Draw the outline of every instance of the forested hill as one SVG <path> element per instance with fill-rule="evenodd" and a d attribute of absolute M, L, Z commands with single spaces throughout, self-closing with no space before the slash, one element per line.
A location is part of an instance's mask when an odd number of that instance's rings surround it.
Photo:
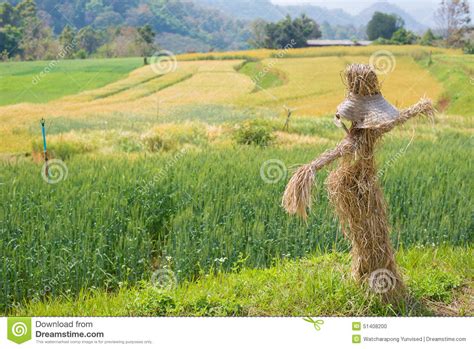
<path fill-rule="evenodd" d="M 67 24 L 77 30 L 89 26 L 97 30 L 106 30 L 115 27 L 123 26 L 138 27 L 149 23 L 155 32 L 160 34 L 156 37 L 158 42 L 167 40 L 174 44 L 177 51 L 190 50 L 203 50 L 216 49 L 225 50 L 246 48 L 250 33 L 244 21 L 236 20 L 216 9 L 205 7 L 190 1 L 171 0 L 35 0 L 39 16 L 43 19 L 56 35 L 60 34 Z M 16 5 L 21 2 L 20 0 L 9 0 L 9 4 Z"/>
<path fill-rule="evenodd" d="M 304 13 L 320 27 L 322 37 L 326 39 L 366 39 L 366 25 L 373 11 L 398 14 L 406 24 L 407 28 L 420 32 L 423 28 L 405 12 L 389 3 L 377 3 L 365 10 L 358 16 L 351 16 L 342 10 L 326 9 L 312 5 L 278 6 L 267 0 L 52 0 L 9 0 L 0 4 L 0 60 L 12 59 L 33 60 L 54 58 L 61 48 L 69 47 L 66 58 L 142 56 L 150 56 L 159 48 L 178 53 L 198 51 L 202 52 L 215 50 L 224 51 L 245 49 L 259 41 L 259 37 L 265 25 L 260 21 L 251 22 L 262 18 L 270 22 L 281 20 L 288 14 L 295 18 Z M 282 29 L 272 34 L 275 42 L 285 39 L 292 29 Z M 275 45 L 263 45 L 270 48 Z"/>

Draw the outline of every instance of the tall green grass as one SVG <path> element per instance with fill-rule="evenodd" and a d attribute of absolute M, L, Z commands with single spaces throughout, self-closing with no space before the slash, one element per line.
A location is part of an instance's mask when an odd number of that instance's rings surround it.
<path fill-rule="evenodd" d="M 401 249 L 397 254 L 398 261 L 405 274 L 405 280 L 411 295 L 406 302 L 396 306 L 381 303 L 380 298 L 355 282 L 350 275 L 350 258 L 348 254 L 336 253 L 310 255 L 296 261 L 284 260 L 267 269 L 254 269 L 242 268 L 229 273 L 218 273 L 201 278 L 198 282 L 185 282 L 173 289 L 167 290 L 161 289 L 147 282 L 142 282 L 135 286 L 124 285 L 116 292 L 112 293 L 101 290 L 86 290 L 76 297 L 61 297 L 42 302 L 31 302 L 23 307 L 12 309 L 9 315 L 24 316 L 125 316 L 303 316 L 308 315 L 331 316 L 397 316 L 472 315 L 469 299 L 459 298 L 461 287 L 467 286 L 473 275 L 472 249 L 468 248 L 442 246 L 437 248 L 419 248 Z M 435 304 L 454 302 L 453 308 L 437 308 Z"/>
<path fill-rule="evenodd" d="M 165 263 L 171 267 L 180 280 L 191 280 L 210 270 L 231 270 L 238 262 L 247 267 L 267 267 L 282 259 L 299 258 L 315 251 L 347 251 L 348 247 L 329 206 L 323 184 L 326 172 L 318 174 L 314 209 L 307 224 L 287 216 L 279 205 L 287 177 L 273 184 L 265 183 L 260 174 L 262 164 L 269 159 L 277 159 L 288 166 L 306 162 L 328 146 L 290 148 L 239 146 L 222 150 L 194 151 L 126 157 L 75 156 L 67 161 L 68 178 L 55 185 L 46 184 L 41 177 L 41 165 L 28 162 L 2 164 L 0 177 L 3 183 L 0 187 L 1 210 L 0 243 L 0 309 L 5 310 L 15 303 L 34 298 L 42 299 L 62 295 L 74 295 L 84 288 L 100 287 L 109 290 L 116 289 L 125 281 L 130 284 L 149 278 L 152 269 Z M 381 181 L 389 202 L 393 241 L 396 247 L 404 246 L 449 244 L 463 246 L 473 242 L 472 200 L 473 190 L 470 162 L 469 136 L 453 130 L 444 132 L 433 139 L 418 139 L 400 156 L 392 160 L 407 144 L 406 138 L 389 137 L 378 156 L 380 167 L 384 169 Z"/>

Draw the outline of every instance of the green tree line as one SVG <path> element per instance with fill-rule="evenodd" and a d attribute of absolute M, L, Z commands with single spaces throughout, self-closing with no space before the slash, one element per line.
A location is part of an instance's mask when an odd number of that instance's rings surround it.
<path fill-rule="evenodd" d="M 156 39 L 172 34 L 185 42 L 189 40 L 200 43 L 209 49 L 223 50 L 247 48 L 250 35 L 250 31 L 246 23 L 227 18 L 218 11 L 201 7 L 192 3 L 178 0 L 67 0 L 23 0 L 0 3 L 0 53 L 4 59 L 11 58 L 27 60 L 44 59 L 52 59 L 60 52 L 68 58 L 92 56 L 109 57 L 147 55 L 156 45 Z"/>

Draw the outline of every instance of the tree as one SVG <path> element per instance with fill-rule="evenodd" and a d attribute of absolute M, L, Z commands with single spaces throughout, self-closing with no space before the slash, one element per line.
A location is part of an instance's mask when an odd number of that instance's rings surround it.
<path fill-rule="evenodd" d="M 81 29 L 80 29 L 77 35 L 77 40 L 79 48 L 90 54 L 96 51 L 96 49 L 100 46 L 101 42 L 101 36 L 99 32 L 95 30 L 90 26 L 87 26 Z"/>
<path fill-rule="evenodd" d="M 36 4 L 34 0 L 24 0 L 16 6 L 16 9 L 20 18 L 21 40 L 18 45 L 19 51 L 23 59 L 28 60 L 34 60 L 53 57 L 53 52 L 56 47 L 55 41 L 52 35 L 51 28 L 42 20 L 38 16 L 38 12 Z"/>
<path fill-rule="evenodd" d="M 255 48 L 261 48 L 265 47 L 265 43 L 267 38 L 266 29 L 267 23 L 265 20 L 261 19 L 256 19 L 250 24 L 252 36 L 249 42 L 250 45 Z"/>
<path fill-rule="evenodd" d="M 421 39 L 420 42 L 421 45 L 430 46 L 432 46 L 434 41 L 436 40 L 436 36 L 433 33 L 431 29 L 428 29 L 424 34 Z"/>
<path fill-rule="evenodd" d="M 0 4 L 0 28 L 2 28 L 6 26 L 6 25 L 10 25 L 15 27 L 19 27 L 20 25 L 20 19 L 18 11 L 16 8 L 7 2 L 5 2 Z"/>
<path fill-rule="evenodd" d="M 76 34 L 75 30 L 68 24 L 64 28 L 59 37 L 59 41 L 62 47 L 62 51 L 64 58 L 73 58 L 76 51 L 77 51 L 77 47 Z"/>
<path fill-rule="evenodd" d="M 36 4 L 34 0 L 24 0 L 17 5 L 17 10 L 22 21 L 26 21 L 33 20 L 37 19 L 36 14 L 37 16 L 37 8 Z"/>
<path fill-rule="evenodd" d="M 136 40 L 141 52 L 140 51 L 141 55 L 144 59 L 144 64 L 147 64 L 147 56 L 153 54 L 155 33 L 150 25 L 147 24 L 137 29 L 138 36 Z"/>
<path fill-rule="evenodd" d="M 435 19 L 438 25 L 438 28 L 441 35 L 446 41 L 447 46 L 460 46 L 462 43 L 462 35 L 468 30 L 470 21 L 471 21 L 469 4 L 467 0 L 442 0 L 435 14 Z"/>
<path fill-rule="evenodd" d="M 393 34 L 391 38 L 392 42 L 396 43 L 397 44 L 407 44 L 405 45 L 413 44 L 417 40 L 417 36 L 412 32 L 407 30 L 404 28 L 400 28 Z"/>
<path fill-rule="evenodd" d="M 98 28 L 106 28 L 112 26 L 116 26 L 120 25 L 123 21 L 123 19 L 121 15 L 113 11 L 106 11 L 99 14 L 98 14 L 93 23 L 94 26 Z"/>
<path fill-rule="evenodd" d="M 39 18 L 36 4 L 34 0 L 23 0 L 15 6 L 5 3 L 0 4 L 0 50 L 3 59 L 17 55 L 26 60 L 31 60 L 43 58 L 51 56 L 55 42 L 50 28 L 43 20 Z"/>
<path fill-rule="evenodd" d="M 0 51 L 3 57 L 11 57 L 16 55 L 20 53 L 19 46 L 22 36 L 20 19 L 19 14 L 17 8 L 6 2 L 0 4 Z"/>
<path fill-rule="evenodd" d="M 22 34 L 19 28 L 12 26 L 8 24 L 0 28 L 0 52 L 4 52 L 4 56 L 11 57 L 21 53 L 20 51 L 19 44 L 22 38 Z"/>
<path fill-rule="evenodd" d="M 17 46 L 23 59 L 29 60 L 33 60 L 38 57 L 37 52 L 38 39 L 47 34 L 43 32 L 40 27 L 40 22 L 37 16 L 37 10 L 36 3 L 32 0 L 24 0 L 17 5 L 16 8 L 20 21 L 21 39 Z"/>
<path fill-rule="evenodd" d="M 375 12 L 372 17 L 367 26 L 367 35 L 369 40 L 375 40 L 379 38 L 391 39 L 392 35 L 399 29 L 403 27 L 404 23 L 401 17 L 397 16 L 393 14 L 392 15 L 379 12 Z"/>
<path fill-rule="evenodd" d="M 53 37 L 51 28 L 41 21 L 40 20 L 36 26 L 26 26 L 23 30 L 22 39 L 19 46 L 23 59 L 27 60 L 50 59 L 57 55 L 57 44 Z"/>
<path fill-rule="evenodd" d="M 279 49 L 287 47 L 297 48 L 301 47 L 305 47 L 308 39 L 313 39 L 321 37 L 321 32 L 317 23 L 304 14 L 299 17 L 292 20 L 290 16 L 288 15 L 281 21 L 274 23 L 268 23 L 265 27 L 266 35 L 264 45 L 265 48 Z"/>
<path fill-rule="evenodd" d="M 321 37 L 321 33 L 319 25 L 315 21 L 304 14 L 299 17 L 294 19 L 293 24 L 292 22 L 293 27 L 293 31 L 295 35 L 295 39 L 296 43 L 295 47 L 306 47 L 308 39 L 316 39 Z"/>
<path fill-rule="evenodd" d="M 109 28 L 107 31 L 107 35 L 110 39 L 103 45 L 98 49 L 99 54 L 108 57 L 125 57 L 136 56 L 141 54 L 141 49 L 137 43 L 137 38 L 139 35 L 137 29 L 133 27 L 124 26 L 119 28 Z"/>

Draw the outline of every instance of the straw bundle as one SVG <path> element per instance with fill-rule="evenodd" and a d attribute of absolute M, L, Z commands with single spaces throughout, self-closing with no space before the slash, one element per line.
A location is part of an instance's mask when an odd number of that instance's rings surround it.
<path fill-rule="evenodd" d="M 348 93 L 361 96 L 372 96 L 380 93 L 380 84 L 377 76 L 374 70 L 370 66 L 363 64 L 352 64 L 347 66 L 342 77 L 343 82 L 345 85 Z"/>
<path fill-rule="evenodd" d="M 350 129 L 357 139 L 357 150 L 355 154 L 342 157 L 339 167 L 328 175 L 326 182 L 328 190 L 330 201 L 335 210 L 342 227 L 345 236 L 350 239 L 352 246 L 351 252 L 352 258 L 352 275 L 357 280 L 367 280 L 375 270 L 389 270 L 391 277 L 389 288 L 384 295 L 388 298 L 393 298 L 392 292 L 398 292 L 404 288 L 403 283 L 395 263 L 394 254 L 390 240 L 387 212 L 387 206 L 377 179 L 377 170 L 374 157 L 374 149 L 379 135 L 378 131 L 367 129 Z"/>
<path fill-rule="evenodd" d="M 377 142 L 383 134 L 413 117 L 422 114 L 432 116 L 434 112 L 431 101 L 423 98 L 416 105 L 399 112 L 383 99 L 380 93 L 380 84 L 371 66 L 360 64 L 352 64 L 345 69 L 344 80 L 348 91 L 347 98 L 340 107 L 342 116 L 353 122 L 346 136 L 334 149 L 327 151 L 310 163 L 300 167 L 291 178 L 283 195 L 282 204 L 288 213 L 306 217 L 312 201 L 311 191 L 316 172 L 338 158 L 342 158 L 338 167 L 329 174 L 326 183 L 331 203 L 341 224 L 344 234 L 352 242 L 352 274 L 355 279 L 361 281 L 368 281 L 372 289 L 374 281 L 377 287 L 382 283 L 383 299 L 396 302 L 405 293 L 405 287 L 395 262 L 394 253 L 390 240 L 390 228 L 388 222 L 387 206 L 378 181 L 374 153 Z M 369 115 L 372 110 L 377 112 L 373 115 Z"/>
<path fill-rule="evenodd" d="M 352 153 L 354 150 L 354 142 L 352 137 L 348 136 L 334 149 L 326 152 L 309 164 L 304 165 L 297 169 L 287 185 L 282 200 L 282 205 L 289 214 L 296 214 L 305 219 L 307 218 L 307 209 L 311 209 L 312 196 L 311 194 L 316 172 L 317 171 L 338 158 L 344 155 Z"/>

